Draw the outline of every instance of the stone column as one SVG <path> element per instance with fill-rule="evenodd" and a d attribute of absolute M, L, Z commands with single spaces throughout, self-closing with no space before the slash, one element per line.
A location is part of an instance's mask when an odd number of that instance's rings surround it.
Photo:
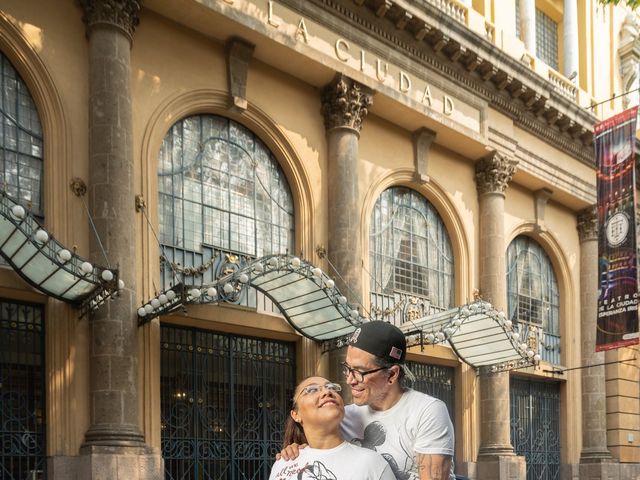
<path fill-rule="evenodd" d="M 361 201 L 360 182 L 358 172 L 358 142 L 363 119 L 368 114 L 368 108 L 372 103 L 372 90 L 339 73 L 322 91 L 322 109 L 328 144 L 328 198 L 329 232 L 327 257 L 343 279 L 336 278 L 336 284 L 342 293 L 353 303 L 362 304 L 362 280 L 363 264 L 361 238 Z"/>
<path fill-rule="evenodd" d="M 505 191 L 516 169 L 517 162 L 495 151 L 476 163 L 476 180 L 480 209 L 479 234 L 480 292 L 483 298 L 491 303 L 499 310 L 506 311 L 506 249 L 504 237 L 504 217 Z M 478 480 L 526 480 L 525 458 L 516 456 L 510 441 L 509 372 L 501 372 L 492 374 L 484 374 L 480 379 L 480 398 L 481 440 L 477 466 Z"/>
<path fill-rule="evenodd" d="M 524 42 L 526 50 L 537 57 L 536 46 L 536 13 L 535 0 L 520 0 L 520 23 L 521 37 Z"/>
<path fill-rule="evenodd" d="M 362 278 L 363 266 L 361 238 L 361 196 L 358 169 L 358 143 L 363 120 L 372 102 L 372 90 L 341 74 L 337 74 L 333 80 L 323 88 L 321 100 L 328 145 L 328 247 L 327 258 L 335 267 L 340 276 L 335 278 L 336 286 L 348 299 L 354 305 L 363 303 L 362 293 L 363 289 Z M 330 351 L 329 358 L 329 377 L 343 383 L 345 402 L 351 402 L 350 389 L 345 386 L 340 364 L 345 360 L 346 348 Z"/>
<path fill-rule="evenodd" d="M 111 265 L 118 268 L 125 287 L 120 298 L 107 303 L 90 317 L 90 426 L 81 449 L 82 457 L 77 478 L 130 478 L 135 480 L 163 478 L 162 459 L 145 445 L 144 438 L 139 428 L 136 300 L 135 231 L 134 170 L 130 52 L 134 30 L 139 22 L 140 1 L 134 0 L 81 0 L 89 45 L 89 206 L 100 240 L 91 237 L 91 258 L 100 263 L 106 262 L 105 255 Z"/>
<path fill-rule="evenodd" d="M 570 78 L 578 85 L 579 61 L 578 27 L 577 0 L 564 0 L 563 27 L 563 33 L 564 59 L 562 72 L 565 77 Z M 575 76 L 573 76 L 575 71 Z"/>
<path fill-rule="evenodd" d="M 616 474 L 618 469 L 612 458 L 607 446 L 606 390 L 604 358 L 604 352 L 595 352 L 598 288 L 598 228 L 596 207 L 592 206 L 579 213 L 577 225 L 580 243 L 580 264 L 581 366 L 599 365 L 581 369 L 582 407 L 582 448 L 580 458 L 580 478 L 606 478 L 610 480 L 618 478 Z"/>

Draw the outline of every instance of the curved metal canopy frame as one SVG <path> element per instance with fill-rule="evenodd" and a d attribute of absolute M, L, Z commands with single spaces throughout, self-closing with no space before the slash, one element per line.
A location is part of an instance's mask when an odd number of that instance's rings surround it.
<path fill-rule="evenodd" d="M 468 304 L 419 319 L 415 321 L 405 322 L 400 328 L 404 331 L 410 345 L 421 345 L 448 342 L 461 360 L 483 373 L 492 373 L 530 366 L 540 361 L 540 355 L 536 352 L 537 344 L 531 345 L 527 339 L 520 338 L 517 326 L 507 319 L 505 313 L 497 310 L 488 302 L 479 299 Z"/>
<path fill-rule="evenodd" d="M 66 248 L 45 230 L 27 209 L 2 192 L 0 196 L 0 254 L 15 271 L 28 283 L 45 294 L 73 305 L 81 310 L 81 316 L 98 308 L 108 299 L 116 295 L 119 289 L 125 287 L 118 277 L 118 271 L 93 265 Z"/>
<path fill-rule="evenodd" d="M 232 301 L 249 285 L 261 292 L 276 304 L 287 321 L 294 329 L 306 337 L 322 343 L 322 350 L 326 352 L 347 344 L 349 336 L 366 319 L 361 317 L 358 310 L 348 305 L 346 297 L 340 294 L 333 281 L 320 268 L 291 255 L 271 255 L 256 260 L 237 270 L 220 278 L 214 283 L 199 286 L 179 284 L 158 294 L 138 310 L 139 324 L 143 324 L 159 316 L 173 312 L 187 304 L 210 303 Z M 465 305 L 413 321 L 406 321 L 400 327 L 407 337 L 408 345 L 417 345 L 449 343 L 460 359 L 483 373 L 495 372 L 530 366 L 541 359 L 528 343 L 520 340 L 517 328 L 503 313 L 496 310 L 489 303 L 480 299 Z"/>
<path fill-rule="evenodd" d="M 172 312 L 186 304 L 205 303 L 233 300 L 247 284 L 262 293 L 277 305 L 285 318 L 294 329 L 306 337 L 318 341 L 324 341 L 347 335 L 354 330 L 364 320 L 356 309 L 351 308 L 332 280 L 320 269 L 305 261 L 291 255 L 269 255 L 254 261 L 228 275 L 223 276 L 213 283 L 199 286 L 180 284 L 162 292 L 148 302 L 138 310 L 139 324 L 143 324 L 160 315 Z"/>

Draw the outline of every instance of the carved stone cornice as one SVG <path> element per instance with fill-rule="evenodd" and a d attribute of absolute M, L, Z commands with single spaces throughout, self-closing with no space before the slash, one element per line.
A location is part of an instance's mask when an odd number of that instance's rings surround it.
<path fill-rule="evenodd" d="M 132 41 L 134 31 L 140 21 L 139 14 L 141 7 L 142 0 L 79 0 L 84 12 L 83 19 L 87 27 L 87 32 L 99 25 L 112 27 L 122 31 Z"/>
<path fill-rule="evenodd" d="M 515 124 L 589 166 L 594 166 L 594 156 L 592 144 L 592 126 L 598 120 L 591 112 L 584 109 L 548 80 L 543 78 L 522 62 L 509 56 L 488 40 L 472 31 L 454 15 L 446 14 L 426 0 L 408 2 L 397 0 L 384 0 L 385 9 L 376 8 L 379 2 L 364 2 L 360 0 L 309 0 L 303 3 L 296 0 L 279 1 L 352 40 L 360 36 L 372 38 L 385 45 L 379 49 L 367 41 L 367 47 L 383 56 L 390 47 L 399 57 L 403 54 L 407 61 L 403 66 L 410 72 L 412 66 L 429 70 L 441 75 L 453 84 L 465 89 L 488 102 L 490 106 L 511 118 Z M 327 12 L 332 12 L 338 21 L 326 19 Z"/>
<path fill-rule="evenodd" d="M 476 187 L 479 195 L 491 193 L 504 193 L 516 170 L 517 161 L 497 151 L 493 151 L 492 153 L 482 158 L 476 163 L 475 172 Z"/>
<path fill-rule="evenodd" d="M 327 131 L 337 128 L 347 128 L 352 129 L 359 134 L 362 126 L 362 122 L 364 118 L 368 113 L 368 109 L 372 104 L 372 97 L 373 93 L 370 89 L 351 79 L 341 74 L 337 74 L 333 80 L 323 88 L 321 98 L 321 111 L 324 117 L 324 124 Z"/>
<path fill-rule="evenodd" d="M 591 240 L 597 240 L 598 233 L 597 210 L 595 204 L 580 211 L 577 217 L 577 227 L 580 243 Z"/>

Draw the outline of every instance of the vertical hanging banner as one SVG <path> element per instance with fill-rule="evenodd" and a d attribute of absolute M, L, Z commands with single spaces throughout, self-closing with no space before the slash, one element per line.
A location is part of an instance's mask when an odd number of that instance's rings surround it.
<path fill-rule="evenodd" d="M 609 350 L 639 343 L 637 260 L 636 229 L 636 211 L 635 152 L 637 106 L 595 125 L 594 130 L 594 139 L 597 175 L 598 259 L 599 291 L 597 321 L 596 351 Z"/>

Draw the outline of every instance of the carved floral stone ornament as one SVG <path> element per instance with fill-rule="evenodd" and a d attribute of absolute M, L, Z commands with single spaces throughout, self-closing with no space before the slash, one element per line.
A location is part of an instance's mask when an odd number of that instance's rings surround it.
<path fill-rule="evenodd" d="M 79 0 L 84 12 L 83 20 L 89 29 L 97 25 L 107 25 L 121 29 L 131 40 L 136 27 L 140 22 L 139 14 L 141 7 L 141 0 Z"/>
<path fill-rule="evenodd" d="M 620 72 L 622 79 L 623 92 L 631 92 L 623 97 L 623 104 L 626 109 L 630 105 L 637 104 L 640 97 L 637 91 L 631 93 L 632 90 L 637 90 L 640 84 L 640 80 L 638 76 L 638 71 L 640 64 L 640 25 L 634 13 L 629 13 L 625 18 L 620 30 L 620 42 L 618 52 L 620 59 Z"/>
<path fill-rule="evenodd" d="M 517 161 L 499 152 L 495 151 L 479 160 L 476 165 L 476 179 L 477 189 L 479 194 L 492 193 L 504 193 L 516 170 Z"/>
<path fill-rule="evenodd" d="M 368 109 L 372 104 L 372 91 L 366 87 L 351 79 L 338 73 L 333 81 L 324 88 L 322 92 L 322 106 L 321 111 L 324 117 L 325 127 L 327 131 L 335 128 L 350 128 L 359 133 L 361 129 L 363 119 L 368 113 Z"/>

